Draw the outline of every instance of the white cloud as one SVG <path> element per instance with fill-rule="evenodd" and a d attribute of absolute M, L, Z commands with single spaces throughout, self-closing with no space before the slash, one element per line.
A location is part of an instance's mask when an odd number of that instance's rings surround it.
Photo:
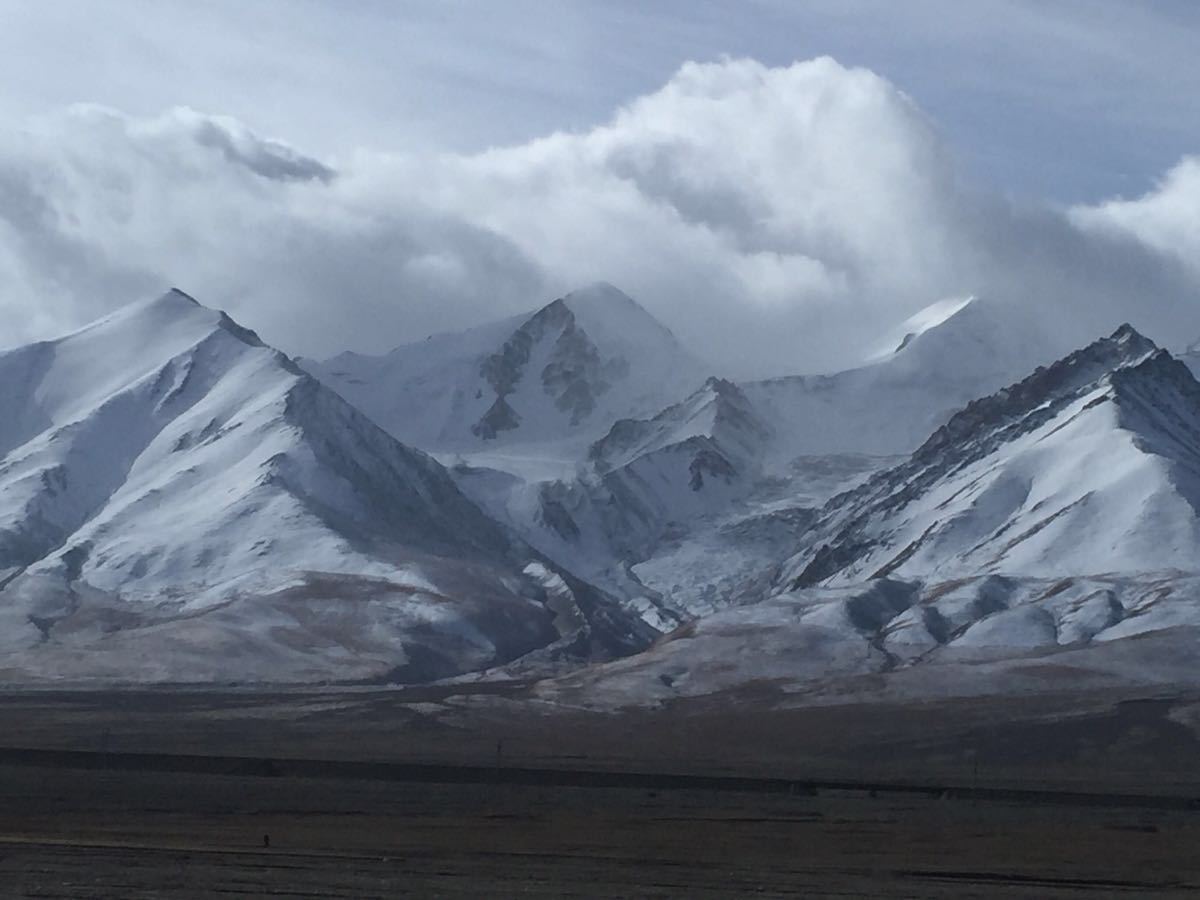
<path fill-rule="evenodd" d="M 995 295 L 1080 341 L 1127 318 L 1159 337 L 1200 331 L 1196 276 L 1170 258 L 1191 235 L 1170 185 L 1196 176 L 1176 175 L 1140 204 L 1142 225 L 1099 228 L 1095 217 L 1131 222 L 1133 206 L 1071 211 L 1018 205 L 965 184 L 935 127 L 909 99 L 879 76 L 822 59 L 774 69 L 748 59 L 684 65 L 662 89 L 629 103 L 602 126 L 476 154 L 359 152 L 348 158 L 320 161 L 225 118 L 177 110 L 149 120 L 92 107 L 74 109 L 0 139 L 0 306 L 16 324 L 11 341 L 36 337 L 171 283 L 231 312 L 288 351 L 325 355 L 347 347 L 371 350 L 531 307 L 583 282 L 604 278 L 625 288 L 726 371 L 810 371 L 855 362 L 890 327 L 936 299 L 970 294 Z"/>
<path fill-rule="evenodd" d="M 181 109 L 144 121 L 94 107 L 80 107 L 47 119 L 0 145 L 0 302 L 13 326 L 6 335 L 12 344 L 81 323 L 130 299 L 176 285 L 230 311 L 291 351 L 320 352 L 351 344 L 377 349 L 476 317 L 491 304 L 525 307 L 544 291 L 539 271 L 501 236 L 409 201 L 393 207 L 366 199 L 360 204 L 339 186 L 337 171 L 276 141 L 261 140 L 238 123 Z"/>
<path fill-rule="evenodd" d="M 1072 210 L 1072 218 L 1081 226 L 1100 232 L 1129 235 L 1188 266 L 1200 276 L 1200 155 L 1186 158 L 1168 172 L 1159 184 L 1144 196 L 1133 200 L 1114 200 L 1091 207 L 1078 207 Z"/>

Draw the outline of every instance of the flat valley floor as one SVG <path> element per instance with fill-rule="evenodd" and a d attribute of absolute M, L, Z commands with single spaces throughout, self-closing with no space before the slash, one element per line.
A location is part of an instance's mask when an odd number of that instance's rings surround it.
<path fill-rule="evenodd" d="M 505 691 L 122 692 L 13 692 L 0 699 L 0 896 L 48 898 L 239 897 L 955 897 L 1192 897 L 1200 895 L 1200 763 L 1192 728 L 1178 725 L 1195 698 L 1048 698 L 888 708 L 766 709 L 728 696 L 661 710 L 612 714 L 539 708 L 512 685 Z"/>

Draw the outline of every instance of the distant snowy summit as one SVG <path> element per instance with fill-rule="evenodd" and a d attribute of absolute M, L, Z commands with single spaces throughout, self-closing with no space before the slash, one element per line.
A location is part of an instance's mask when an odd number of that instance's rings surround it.
<path fill-rule="evenodd" d="M 401 440 L 435 451 L 468 450 L 514 444 L 566 444 L 580 449 L 603 434 L 617 418 L 652 414 L 699 385 L 707 374 L 670 331 L 623 292 L 603 282 L 568 294 L 531 313 L 458 333 L 436 335 L 377 357 L 346 352 L 325 362 L 305 362 L 310 370 Z"/>

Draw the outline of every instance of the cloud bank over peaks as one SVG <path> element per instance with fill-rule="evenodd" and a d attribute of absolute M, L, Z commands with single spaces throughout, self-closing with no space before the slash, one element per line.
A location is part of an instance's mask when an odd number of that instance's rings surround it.
<path fill-rule="evenodd" d="M 476 154 L 398 154 L 363 148 L 341 159 L 318 160 L 227 118 L 178 109 L 148 120 L 94 108 L 76 108 L 0 135 L 0 308 L 16 326 L 10 342 L 46 336 L 136 297 L 175 283 L 211 304 L 224 306 L 274 344 L 305 355 L 328 355 L 346 348 L 371 351 L 530 308 L 581 284 L 607 279 L 634 296 L 723 373 L 741 375 L 832 369 L 863 360 L 887 331 L 936 300 L 970 295 L 993 296 L 1080 343 L 1129 319 L 1154 337 L 1200 336 L 1200 272 L 1195 268 L 1200 165 L 1187 159 L 1145 198 L 1071 210 L 1019 204 L 966 184 L 940 134 L 915 103 L 878 75 L 824 58 L 773 69 L 747 58 L 685 64 L 660 90 L 630 102 L 597 127 Z"/>
<path fill-rule="evenodd" d="M 491 303 L 527 305 L 546 290 L 536 267 L 501 237 L 460 218 L 447 218 L 413 201 L 392 207 L 344 188 L 337 169 L 225 118 L 178 109 L 147 120 L 93 107 L 79 107 L 40 120 L 29 129 L 0 136 L 0 306 L 17 326 L 11 342 L 46 336 L 86 321 L 137 296 L 157 293 L 176 284 L 213 305 L 223 306 L 292 352 L 322 353 L 348 346 L 381 349 L 435 328 L 456 326 L 490 313 Z"/>

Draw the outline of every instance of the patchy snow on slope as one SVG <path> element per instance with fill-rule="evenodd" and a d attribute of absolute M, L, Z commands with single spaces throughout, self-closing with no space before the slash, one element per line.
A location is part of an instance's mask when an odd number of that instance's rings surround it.
<path fill-rule="evenodd" d="M 607 708 L 661 704 L 680 697 L 727 693 L 784 703 L 789 695 L 806 704 L 852 702 L 855 697 L 914 699 L 1063 690 L 1065 686 L 1199 684 L 1193 651 L 1200 628 L 1200 579 L 1195 575 L 1144 580 L 1137 578 L 1026 579 L 991 576 L 933 584 L 882 579 L 860 585 L 798 590 L 749 606 L 724 610 L 684 625 L 636 656 L 582 669 L 539 685 L 539 695 L 549 700 Z M 1072 627 L 1083 615 L 1092 625 L 1082 632 Z M 1170 617 L 1153 614 L 1153 609 L 1172 610 Z"/>

